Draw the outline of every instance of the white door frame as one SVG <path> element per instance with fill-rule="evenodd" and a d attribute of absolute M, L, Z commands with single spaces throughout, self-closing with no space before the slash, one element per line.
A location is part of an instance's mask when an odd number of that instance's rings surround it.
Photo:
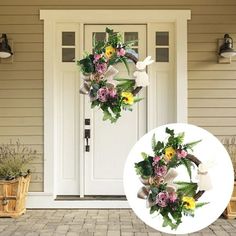
<path fill-rule="evenodd" d="M 56 23 L 77 23 L 80 27 L 80 39 L 83 40 L 83 24 L 147 24 L 148 26 L 154 23 L 174 23 L 175 27 L 175 37 L 176 43 L 175 47 L 176 53 L 176 86 L 177 90 L 176 103 L 177 108 L 176 113 L 176 122 L 187 122 L 187 22 L 191 17 L 191 10 L 40 10 L 40 19 L 44 21 L 44 192 L 40 192 L 30 193 L 27 206 L 33 208 L 65 208 L 70 207 L 74 208 L 83 207 L 91 208 L 95 207 L 100 208 L 128 207 L 127 201 L 55 201 L 55 160 L 57 153 L 56 136 L 57 120 L 55 115 L 54 102 L 56 98 L 54 92 L 55 73 L 54 68 L 55 53 L 53 47 L 55 41 Z M 153 122 L 150 117 L 148 122 L 151 128 Z M 80 171 L 83 171 L 83 162 L 80 165 Z M 82 48 L 79 54 L 82 55 Z"/>

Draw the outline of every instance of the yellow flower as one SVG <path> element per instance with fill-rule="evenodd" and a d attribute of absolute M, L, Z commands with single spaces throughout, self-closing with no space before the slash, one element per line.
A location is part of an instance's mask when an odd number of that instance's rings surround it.
<path fill-rule="evenodd" d="M 195 199 L 191 197 L 183 197 L 182 199 L 184 203 L 184 207 L 187 209 L 194 210 L 196 206 Z"/>
<path fill-rule="evenodd" d="M 105 54 L 107 58 L 111 58 L 114 53 L 115 53 L 115 49 L 111 46 L 107 46 L 105 49 Z"/>
<path fill-rule="evenodd" d="M 167 147 L 165 150 L 165 159 L 166 161 L 170 161 L 172 159 L 176 152 L 175 151 L 173 147 Z"/>
<path fill-rule="evenodd" d="M 123 98 L 124 103 L 127 104 L 132 105 L 134 102 L 134 98 L 132 93 L 130 92 L 122 92 L 121 95 Z"/>

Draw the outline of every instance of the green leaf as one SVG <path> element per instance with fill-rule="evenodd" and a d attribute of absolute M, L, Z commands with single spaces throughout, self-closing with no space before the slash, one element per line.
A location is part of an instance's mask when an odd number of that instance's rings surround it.
<path fill-rule="evenodd" d="M 176 168 L 182 164 L 181 162 L 180 164 L 179 158 L 178 160 L 176 156 L 174 156 L 169 162 L 167 165 L 169 170 L 171 168 Z"/>
<path fill-rule="evenodd" d="M 185 158 L 181 158 L 180 161 L 186 168 L 190 178 L 190 182 L 192 178 L 191 166 L 192 168 L 192 162 L 189 160 Z"/>
<path fill-rule="evenodd" d="M 187 209 L 183 207 L 183 211 L 184 215 L 194 217 L 194 210 Z"/>
<path fill-rule="evenodd" d="M 163 221 L 164 219 L 163 223 L 162 227 L 163 225 L 163 227 L 170 226 L 172 230 L 175 229 L 177 229 L 178 225 L 173 223 L 169 216 L 167 215 L 169 214 L 165 214 L 161 216 L 163 216 Z"/>
<path fill-rule="evenodd" d="M 118 89 L 122 91 L 129 91 L 133 90 L 133 86 L 135 85 L 135 81 L 130 79 L 119 79 L 121 82 L 116 86 L 117 88 Z M 117 78 L 116 80 L 118 80 Z"/>
<path fill-rule="evenodd" d="M 108 29 L 110 28 L 106 27 L 105 32 L 109 34 L 113 34 L 113 29 Z"/>
<path fill-rule="evenodd" d="M 93 55 L 91 54 L 87 56 L 79 61 L 77 61 L 77 64 L 81 67 L 81 71 L 84 73 L 90 74 L 88 73 L 93 73 L 95 69 L 93 62 Z"/>
<path fill-rule="evenodd" d="M 142 177 L 146 178 L 144 177 L 148 177 L 152 175 L 153 173 L 152 164 L 148 161 L 150 160 L 144 160 L 138 163 L 135 163 L 135 167 L 137 171 L 137 173 L 139 173 Z"/>
<path fill-rule="evenodd" d="M 155 152 L 156 144 L 155 132 L 152 137 L 151 143 L 153 151 L 154 152 Z"/>
<path fill-rule="evenodd" d="M 164 143 L 160 141 L 158 141 L 156 145 L 156 148 L 154 149 L 159 150 L 164 148 Z"/>
<path fill-rule="evenodd" d="M 178 181 L 173 183 L 177 185 L 177 193 L 181 195 L 192 197 L 195 195 L 198 187 L 197 183 L 194 183 L 190 182 L 192 183 L 186 182 Z"/>
<path fill-rule="evenodd" d="M 141 154 L 144 160 L 148 159 L 148 155 L 146 153 L 142 152 L 141 153 Z"/>
<path fill-rule="evenodd" d="M 155 186 L 151 186 L 151 191 L 155 196 L 160 192 L 159 188 Z"/>
<path fill-rule="evenodd" d="M 120 57 L 120 59 L 124 64 L 127 70 L 128 74 L 129 75 L 130 75 L 130 71 L 128 63 L 126 58 L 124 57 Z"/>
<path fill-rule="evenodd" d="M 142 100 L 143 100 L 143 98 L 139 98 L 135 97 L 134 99 L 134 103 L 136 103 Z"/>
<path fill-rule="evenodd" d="M 110 119 L 111 119 L 112 116 L 111 115 L 109 111 L 105 110 L 103 112 L 104 116 L 103 114 L 103 121 Z"/>
<path fill-rule="evenodd" d="M 150 214 L 153 214 L 154 212 L 159 210 L 158 206 L 156 205 L 152 206 L 151 206 L 150 210 Z"/>
<path fill-rule="evenodd" d="M 209 202 L 197 202 L 196 204 L 196 208 L 199 208 L 205 205 L 209 204 Z"/>
<path fill-rule="evenodd" d="M 127 81 L 125 82 L 131 81 L 131 79 L 123 78 L 114 78 L 114 80 L 119 81 Z"/>
<path fill-rule="evenodd" d="M 192 150 L 194 146 L 198 144 L 198 143 L 202 141 L 203 140 L 199 140 L 197 141 L 191 142 L 184 145 L 185 148 L 187 149 L 191 149 Z"/>
<path fill-rule="evenodd" d="M 174 136 L 174 130 L 172 130 L 167 127 L 166 126 L 166 131 L 165 132 L 170 135 L 173 136 Z"/>
<path fill-rule="evenodd" d="M 178 134 L 177 139 L 179 144 L 182 144 L 184 140 L 185 134 L 183 131 L 182 133 Z"/>

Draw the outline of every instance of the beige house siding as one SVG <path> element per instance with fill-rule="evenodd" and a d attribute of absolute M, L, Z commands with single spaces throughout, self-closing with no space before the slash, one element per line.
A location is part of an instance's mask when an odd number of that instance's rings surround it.
<path fill-rule="evenodd" d="M 234 39 L 236 48 L 236 0 L 230 0 L 166 0 L 127 1 L 123 0 L 117 1 L 102 0 L 98 2 L 94 0 L 90 1 L 66 0 L 62 1 L 50 0 L 16 0 L 6 1 L 0 0 L 0 33 L 7 33 L 9 38 L 14 41 L 14 63 L 0 63 L 0 143 L 20 138 L 25 143 L 38 150 L 39 155 L 32 166 L 33 178 L 29 191 L 43 191 L 43 185 L 43 22 L 39 20 L 39 9 L 46 9 L 191 9 L 192 17 L 188 24 L 188 66 L 189 122 L 205 128 L 220 138 L 236 134 L 236 59 L 230 64 L 217 64 L 216 50 L 217 46 L 217 38 L 222 38 L 225 33 L 229 33 Z"/>

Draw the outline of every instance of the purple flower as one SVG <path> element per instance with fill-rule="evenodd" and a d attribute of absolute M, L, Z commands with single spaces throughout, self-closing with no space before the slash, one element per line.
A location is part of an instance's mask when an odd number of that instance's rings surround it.
<path fill-rule="evenodd" d="M 99 101 L 104 102 L 108 101 L 107 100 L 108 93 L 108 89 L 105 87 L 101 88 L 98 90 L 98 97 Z"/>
<path fill-rule="evenodd" d="M 179 159 L 184 158 L 188 155 L 187 151 L 179 149 L 177 151 L 177 156 Z"/>
<path fill-rule="evenodd" d="M 169 201 L 173 203 L 174 202 L 177 200 L 177 196 L 175 192 L 170 192 L 169 195 Z"/>
<path fill-rule="evenodd" d="M 167 171 L 167 166 L 157 166 L 155 169 L 155 174 L 160 177 L 162 177 L 166 175 Z"/>
<path fill-rule="evenodd" d="M 105 63 L 96 63 L 95 68 L 96 66 L 96 71 L 100 74 L 104 74 L 106 72 L 107 68 L 107 64 Z"/>
<path fill-rule="evenodd" d="M 165 207 L 167 206 L 168 198 L 168 193 L 166 192 L 160 192 L 156 197 L 156 204 L 157 204 L 161 207 Z"/>

